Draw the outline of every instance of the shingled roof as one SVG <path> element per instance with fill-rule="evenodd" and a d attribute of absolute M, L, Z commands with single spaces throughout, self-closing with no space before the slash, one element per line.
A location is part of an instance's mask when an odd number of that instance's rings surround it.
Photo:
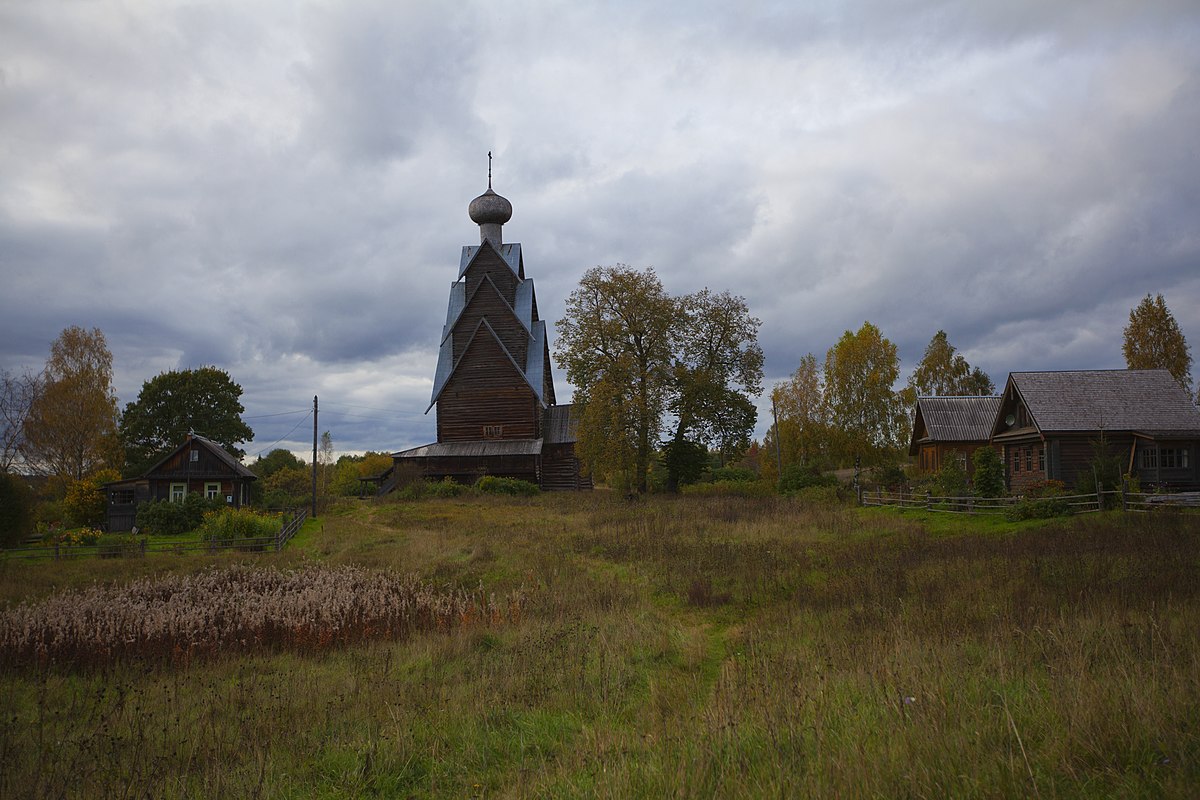
<path fill-rule="evenodd" d="M 993 424 L 1000 407 L 1001 396 L 931 396 L 918 398 L 912 438 L 909 452 L 915 455 L 919 442 L 986 442 L 990 437 Z"/>
<path fill-rule="evenodd" d="M 1100 430 L 1140 432 L 1149 434 L 1186 433 L 1200 434 L 1200 412 L 1187 391 L 1182 388 L 1166 370 L 1091 370 L 1052 372 L 1011 372 L 1006 392 L 1015 389 L 1038 429 L 1043 432 L 1079 432 Z"/>

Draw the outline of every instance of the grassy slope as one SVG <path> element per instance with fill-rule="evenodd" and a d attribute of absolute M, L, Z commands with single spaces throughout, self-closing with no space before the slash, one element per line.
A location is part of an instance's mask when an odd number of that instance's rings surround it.
<path fill-rule="evenodd" d="M 297 564 L 307 559 L 416 572 L 434 581 L 529 593 L 519 624 L 369 644 L 311 658 L 285 654 L 231 658 L 181 669 L 131 663 L 98 673 L 0 674 L 0 796 L 549 796 L 812 796 L 1190 796 L 1200 781 L 1200 746 L 1195 718 L 1200 696 L 1200 518 L 1108 516 L 1040 526 L 840 508 L 808 508 L 776 500 L 656 499 L 631 505 L 597 493 L 521 500 L 466 499 L 355 506 L 309 523 L 285 553 L 255 556 L 251 563 Z M 0 566 L 0 601 L 9 603 L 97 579 L 120 582 L 145 573 L 192 570 L 247 557 L 228 555 Z"/>

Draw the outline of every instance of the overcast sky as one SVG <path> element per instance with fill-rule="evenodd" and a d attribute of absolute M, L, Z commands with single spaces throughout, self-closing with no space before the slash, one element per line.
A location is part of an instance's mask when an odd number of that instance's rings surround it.
<path fill-rule="evenodd" d="M 466 205 L 486 188 L 487 151 L 495 152 L 495 188 L 515 206 L 504 241 L 521 243 L 542 316 L 554 323 L 585 269 L 598 265 L 652 266 L 673 295 L 708 288 L 744 295 L 761 325 L 768 386 L 869 319 L 898 346 L 906 376 L 937 329 L 1000 385 L 1011 370 L 1122 368 L 1121 335 L 1130 310 L 1146 293 L 1161 293 L 1200 357 L 1200 5 L 1193 0 L 882 0 L 858 2 L 294 2 L 67 2 L 4 0 L 0 13 L 0 369 L 39 369 L 54 338 L 70 324 L 103 329 L 113 353 L 121 408 L 159 372 L 215 364 L 243 385 L 251 456 L 274 447 L 311 448 L 313 395 L 338 451 L 396 450 L 434 440 L 434 415 L 427 408 L 447 297 L 462 245 L 479 243 Z M 570 394 L 561 369 L 555 368 L 560 402 Z"/>

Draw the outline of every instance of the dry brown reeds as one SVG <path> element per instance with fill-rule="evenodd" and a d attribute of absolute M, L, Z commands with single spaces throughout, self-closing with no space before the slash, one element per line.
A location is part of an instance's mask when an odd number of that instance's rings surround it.
<path fill-rule="evenodd" d="M 185 664 L 198 657 L 266 650 L 313 652 L 374 638 L 403 638 L 415 632 L 446 629 L 473 624 L 496 624 L 519 616 L 523 596 L 517 591 L 500 600 L 478 588 L 436 587 L 415 577 L 349 566 L 335 567 L 313 566 L 287 570 L 242 566 L 209 569 L 194 575 L 144 578 L 124 586 L 96 586 L 60 594 L 0 612 L 0 666 L 95 666 L 122 659 L 166 660 Z"/>

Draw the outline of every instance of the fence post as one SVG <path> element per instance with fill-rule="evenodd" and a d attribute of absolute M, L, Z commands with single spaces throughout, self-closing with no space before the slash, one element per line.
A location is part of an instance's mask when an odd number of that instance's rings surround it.
<path fill-rule="evenodd" d="M 1128 511 L 1128 503 L 1126 489 L 1126 482 L 1123 478 L 1120 484 L 1120 495 L 1122 510 L 1123 512 Z"/>
<path fill-rule="evenodd" d="M 1096 494 L 1097 510 L 1098 512 L 1103 510 L 1102 492 L 1099 483 L 1097 483 Z"/>
<path fill-rule="evenodd" d="M 931 490 L 927 489 L 926 494 L 926 510 L 932 510 L 932 505 Z"/>
<path fill-rule="evenodd" d="M 147 546 L 147 542 L 145 538 L 139 539 L 139 545 L 141 557 L 145 558 Z"/>

